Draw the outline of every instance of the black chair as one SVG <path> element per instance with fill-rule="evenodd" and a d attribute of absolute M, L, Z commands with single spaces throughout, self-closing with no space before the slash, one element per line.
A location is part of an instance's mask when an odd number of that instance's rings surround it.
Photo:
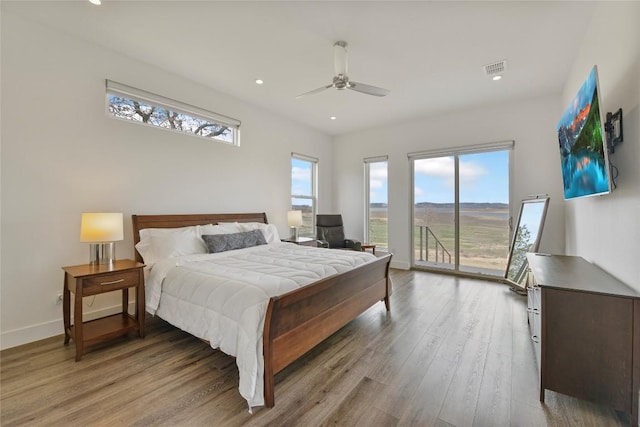
<path fill-rule="evenodd" d="M 318 214 L 316 217 L 317 240 L 321 241 L 321 246 L 324 247 L 355 250 L 361 252 L 361 242 L 351 239 L 346 239 L 345 236 L 342 216 L 339 214 Z"/>

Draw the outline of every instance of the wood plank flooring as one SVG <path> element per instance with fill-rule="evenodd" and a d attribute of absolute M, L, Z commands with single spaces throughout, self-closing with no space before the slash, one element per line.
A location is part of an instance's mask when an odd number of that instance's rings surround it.
<path fill-rule="evenodd" d="M 525 298 L 509 291 L 505 285 L 422 272 L 393 270 L 394 293 L 391 299 L 391 314 L 387 314 L 382 303 L 376 305 L 276 376 L 276 406 L 272 409 L 254 408 L 252 415 L 238 392 L 238 374 L 234 359 L 156 318 L 147 318 L 147 338 L 126 337 L 89 348 L 79 363 L 75 363 L 73 344 L 65 347 L 61 336 L 0 352 L 0 424 L 4 426 L 113 425 L 150 426 L 318 426 L 330 425 L 361 426 L 628 426 L 629 416 L 547 390 L 545 406 L 539 403 L 537 369 L 527 327 Z"/>

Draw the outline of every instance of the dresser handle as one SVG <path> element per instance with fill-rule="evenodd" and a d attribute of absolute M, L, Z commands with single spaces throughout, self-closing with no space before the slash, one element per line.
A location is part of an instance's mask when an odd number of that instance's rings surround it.
<path fill-rule="evenodd" d="M 126 280 L 124 279 L 120 279 L 118 280 L 117 280 L 105 282 L 100 283 L 100 285 L 109 285 L 123 282 Z"/>
<path fill-rule="evenodd" d="M 539 339 L 537 335 L 532 335 L 531 338 L 534 343 L 539 343 Z"/>

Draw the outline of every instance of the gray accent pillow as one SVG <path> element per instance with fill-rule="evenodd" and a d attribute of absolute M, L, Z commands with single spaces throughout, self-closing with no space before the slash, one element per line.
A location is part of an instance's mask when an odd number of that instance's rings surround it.
<path fill-rule="evenodd" d="M 209 253 L 215 253 L 267 244 L 266 241 L 261 230 L 253 230 L 251 231 L 227 234 L 201 235 L 208 249 Z"/>

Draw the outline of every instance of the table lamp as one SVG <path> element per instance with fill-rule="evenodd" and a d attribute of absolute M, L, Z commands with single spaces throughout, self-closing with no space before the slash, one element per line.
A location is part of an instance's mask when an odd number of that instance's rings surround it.
<path fill-rule="evenodd" d="M 81 223 L 80 242 L 86 243 L 90 243 L 90 264 L 107 264 L 112 265 L 115 260 L 115 241 L 119 241 L 123 240 L 123 213 L 82 213 Z"/>
<path fill-rule="evenodd" d="M 290 236 L 291 240 L 298 240 L 298 227 L 303 225 L 302 212 L 303 211 L 297 210 L 288 211 L 287 219 L 288 217 L 288 224 L 291 230 L 291 234 Z"/>

